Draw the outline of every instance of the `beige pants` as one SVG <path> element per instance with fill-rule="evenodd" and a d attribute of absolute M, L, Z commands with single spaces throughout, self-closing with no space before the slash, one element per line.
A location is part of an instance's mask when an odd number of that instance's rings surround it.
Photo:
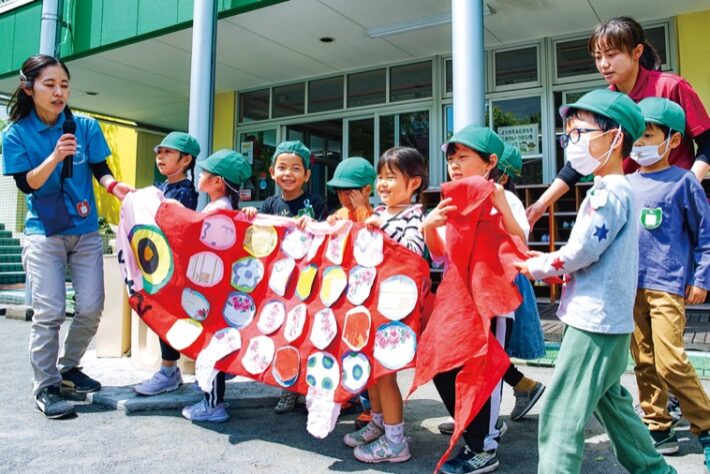
<path fill-rule="evenodd" d="M 673 420 L 666 410 L 669 389 L 678 398 L 683 415 L 691 423 L 691 432 L 698 434 L 710 429 L 710 402 L 684 350 L 685 308 L 684 299 L 680 296 L 664 292 L 644 289 L 638 289 L 636 297 L 634 311 L 635 328 L 631 341 L 631 353 L 636 364 L 635 369 L 639 391 L 640 405 L 645 413 L 644 420 L 651 431 L 664 431 L 670 429 Z"/>

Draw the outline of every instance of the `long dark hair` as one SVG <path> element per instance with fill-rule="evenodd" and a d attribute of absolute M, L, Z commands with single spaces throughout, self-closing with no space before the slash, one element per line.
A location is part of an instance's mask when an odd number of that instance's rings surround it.
<path fill-rule="evenodd" d="M 640 65 L 648 70 L 660 70 L 661 64 L 660 56 L 654 47 L 648 42 L 644 31 L 640 24 L 632 18 L 623 16 L 613 18 L 609 21 L 598 24 L 588 39 L 588 51 L 592 56 L 597 49 L 618 49 L 629 54 L 637 45 L 642 44 L 644 47 L 643 52 L 639 60 Z"/>
<path fill-rule="evenodd" d="M 417 177 L 421 177 L 421 184 L 415 191 L 417 204 L 422 201 L 423 192 L 428 186 L 428 174 L 426 161 L 422 154 L 416 149 L 409 147 L 394 147 L 385 151 L 379 159 L 377 165 L 377 173 L 379 174 L 383 168 L 395 169 L 400 171 L 406 179 L 411 179 Z"/>
<path fill-rule="evenodd" d="M 66 65 L 60 60 L 44 54 L 39 54 L 30 57 L 25 60 L 20 71 L 20 84 L 12 95 L 7 107 L 8 108 L 11 122 L 16 122 L 29 115 L 34 108 L 34 103 L 32 97 L 27 95 L 23 88 L 32 88 L 36 79 L 46 67 L 53 66 L 61 66 L 66 73 L 69 80 L 70 78 L 70 73 Z"/>

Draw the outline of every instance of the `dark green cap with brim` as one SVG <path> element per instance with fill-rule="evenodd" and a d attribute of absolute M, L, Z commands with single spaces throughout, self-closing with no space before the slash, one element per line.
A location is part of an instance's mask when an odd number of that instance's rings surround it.
<path fill-rule="evenodd" d="M 241 154 L 229 149 L 221 149 L 211 155 L 203 161 L 198 163 L 202 169 L 214 175 L 219 176 L 235 184 L 239 185 L 251 177 L 252 171 L 251 165 L 247 161 Z"/>
<path fill-rule="evenodd" d="M 327 182 L 327 186 L 334 190 L 341 189 L 357 189 L 362 188 L 368 185 L 373 185 L 376 176 L 376 172 L 372 164 L 362 157 L 352 157 L 342 160 L 335 169 L 333 179 Z"/>
<path fill-rule="evenodd" d="M 272 165 L 274 165 L 278 156 L 282 154 L 295 154 L 301 158 L 306 169 L 310 168 L 310 160 L 311 152 L 301 141 L 295 140 L 293 141 L 286 141 L 279 144 L 272 158 Z"/>
<path fill-rule="evenodd" d="M 569 111 L 573 109 L 587 111 L 614 120 L 620 127 L 628 132 L 631 136 L 634 142 L 643 135 L 646 127 L 640 107 L 625 94 L 606 89 L 597 89 L 587 93 L 580 98 L 575 103 L 562 105 L 559 110 L 560 115 L 564 118 L 567 116 Z"/>
<path fill-rule="evenodd" d="M 686 127 L 686 119 L 684 110 L 680 105 L 668 99 L 657 97 L 650 97 L 640 101 L 638 104 L 641 110 L 644 119 L 646 123 L 651 123 L 664 126 L 675 132 L 679 132 L 684 136 Z"/>
<path fill-rule="evenodd" d="M 165 148 L 173 149 L 192 156 L 196 158 L 200 153 L 201 148 L 196 139 L 187 133 L 174 131 L 168 134 L 161 142 L 161 143 L 154 148 L 154 152 L 157 152 L 158 148 L 162 147 Z"/>
<path fill-rule="evenodd" d="M 522 166 L 522 156 L 517 148 L 505 142 L 505 146 L 503 154 L 498 158 L 497 168 L 509 176 L 514 177 L 521 176 Z"/>
<path fill-rule="evenodd" d="M 444 153 L 449 143 L 457 143 L 478 152 L 490 154 L 494 154 L 500 158 L 504 151 L 504 143 L 497 134 L 487 127 L 469 125 L 454 134 L 441 148 Z"/>

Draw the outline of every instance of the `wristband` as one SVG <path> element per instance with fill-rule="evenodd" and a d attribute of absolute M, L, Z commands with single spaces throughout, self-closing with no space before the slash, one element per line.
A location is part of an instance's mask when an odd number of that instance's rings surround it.
<path fill-rule="evenodd" d="M 116 186 L 117 186 L 118 182 L 118 181 L 115 180 L 109 184 L 106 189 L 109 194 L 113 194 L 113 191 Z"/>

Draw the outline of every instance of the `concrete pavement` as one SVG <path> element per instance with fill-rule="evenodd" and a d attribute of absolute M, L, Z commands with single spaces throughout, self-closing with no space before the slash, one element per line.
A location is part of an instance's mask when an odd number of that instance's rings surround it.
<path fill-rule="evenodd" d="M 78 418 L 66 420 L 47 420 L 34 410 L 31 395 L 31 374 L 27 353 L 30 322 L 0 318 L 0 333 L 6 359 L 5 373 L 0 391 L 0 473 L 13 472 L 102 472 L 106 473 L 165 472 L 313 473 L 350 472 L 431 473 L 438 457 L 444 452 L 449 438 L 438 433 L 437 424 L 446 419 L 446 413 L 432 384 L 428 384 L 416 392 L 405 408 L 406 430 L 412 441 L 413 459 L 405 463 L 370 466 L 357 462 L 340 438 L 352 428 L 354 416 L 342 417 L 332 434 L 324 440 L 315 439 L 305 431 L 306 413 L 302 406 L 293 414 L 277 415 L 271 411 L 280 390 L 246 381 L 229 382 L 227 394 L 232 419 L 222 424 L 192 423 L 180 417 L 178 408 L 200 398 L 189 384 L 175 394 L 139 400 L 131 394 L 130 386 L 151 374 L 134 370 L 128 359 L 97 359 L 91 349 L 83 361 L 86 373 L 100 380 L 105 388 L 89 400 L 77 403 Z M 511 390 L 505 387 L 501 413 L 509 428 L 498 451 L 502 473 L 535 473 L 537 460 L 537 419 L 540 403 L 521 422 L 511 422 L 507 416 L 513 405 Z M 593 418 L 587 426 L 583 472 L 611 474 L 625 472 L 614 457 L 608 438 L 599 424 Z M 702 449 L 683 422 L 678 430 L 681 452 L 667 460 L 681 473 L 702 473 Z M 527 376 L 546 382 L 550 381 L 552 368 L 522 367 Z M 405 393 L 411 383 L 412 371 L 400 373 L 400 383 Z M 625 374 L 623 383 L 633 394 L 636 389 L 633 374 Z"/>

